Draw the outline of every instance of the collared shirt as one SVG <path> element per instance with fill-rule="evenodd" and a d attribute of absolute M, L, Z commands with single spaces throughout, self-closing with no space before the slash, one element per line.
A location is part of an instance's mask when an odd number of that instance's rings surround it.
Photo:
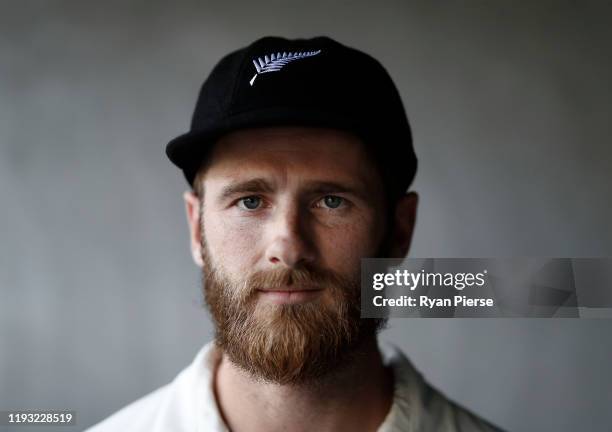
<path fill-rule="evenodd" d="M 89 432 L 229 432 L 223 420 L 214 394 L 213 385 L 214 376 L 222 354 L 212 341 L 201 349 L 191 364 L 178 374 L 172 382 L 137 400 L 86 431 Z M 431 432 L 435 431 L 450 432 L 470 431 L 485 432 L 500 430 L 450 400 L 428 384 L 399 349 L 389 344 L 381 344 L 382 362 L 393 370 L 394 382 L 394 393 L 392 406 L 383 423 L 378 427 L 378 432 Z"/>

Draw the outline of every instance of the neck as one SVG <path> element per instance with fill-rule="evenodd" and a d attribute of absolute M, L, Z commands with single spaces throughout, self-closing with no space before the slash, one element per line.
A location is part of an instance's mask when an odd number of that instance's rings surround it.
<path fill-rule="evenodd" d="M 214 389 L 221 412 L 230 430 L 234 432 L 253 431 L 325 431 L 351 430 L 360 431 L 376 431 L 390 410 L 393 390 L 392 373 L 384 367 L 375 336 L 362 345 L 356 355 L 351 356 L 351 361 L 340 370 L 314 383 L 280 385 L 263 381 L 252 376 L 235 365 L 224 355 L 219 363 L 214 382 Z"/>

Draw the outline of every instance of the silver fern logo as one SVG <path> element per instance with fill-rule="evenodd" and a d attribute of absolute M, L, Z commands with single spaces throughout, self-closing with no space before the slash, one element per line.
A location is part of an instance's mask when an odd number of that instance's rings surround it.
<path fill-rule="evenodd" d="M 292 61 L 310 57 L 319 54 L 321 50 L 314 51 L 292 52 L 273 53 L 252 60 L 257 72 L 248 83 L 252 86 L 258 75 L 264 73 L 280 71 L 284 66 Z"/>

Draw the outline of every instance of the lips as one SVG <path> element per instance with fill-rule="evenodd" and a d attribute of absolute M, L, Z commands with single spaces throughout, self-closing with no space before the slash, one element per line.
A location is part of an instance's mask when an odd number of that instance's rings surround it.
<path fill-rule="evenodd" d="M 289 293 L 296 292 L 321 291 L 322 289 L 321 288 L 311 287 L 288 286 L 284 286 L 282 287 L 268 288 L 264 288 L 258 289 L 258 291 L 263 292 L 285 292 Z"/>
<path fill-rule="evenodd" d="M 267 301 L 278 304 L 289 304 L 304 303 L 312 300 L 316 298 L 323 289 L 316 288 L 287 287 L 280 288 L 275 288 L 271 289 L 267 288 L 258 290 L 262 298 Z"/>

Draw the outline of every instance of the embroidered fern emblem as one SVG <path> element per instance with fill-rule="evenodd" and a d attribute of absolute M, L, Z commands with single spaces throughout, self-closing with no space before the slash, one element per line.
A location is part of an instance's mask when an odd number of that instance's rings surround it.
<path fill-rule="evenodd" d="M 287 64 L 292 61 L 320 54 L 321 50 L 314 51 L 273 53 L 268 56 L 260 57 L 252 60 L 257 72 L 249 82 L 252 87 L 254 81 L 259 74 L 279 71 Z"/>

